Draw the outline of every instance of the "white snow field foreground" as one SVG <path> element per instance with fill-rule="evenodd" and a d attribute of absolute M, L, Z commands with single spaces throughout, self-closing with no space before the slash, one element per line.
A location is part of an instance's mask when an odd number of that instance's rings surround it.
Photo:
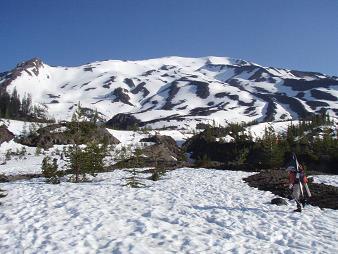
<path fill-rule="evenodd" d="M 338 253 L 338 211 L 309 206 L 301 214 L 291 212 L 295 207 L 294 203 L 281 207 L 268 204 L 274 195 L 248 186 L 242 179 L 252 173 L 203 169 L 191 169 L 183 168 L 169 172 L 159 181 L 142 180 L 148 187 L 135 189 L 124 186 L 129 172 L 122 170 L 101 174 L 95 178 L 93 182 L 76 184 L 65 182 L 58 185 L 44 184 L 43 178 L 17 182 L 1 183 L 0 187 L 8 192 L 8 196 L 1 199 L 0 214 L 0 253 L 182 253 Z M 143 179 L 149 175 L 142 174 Z"/>

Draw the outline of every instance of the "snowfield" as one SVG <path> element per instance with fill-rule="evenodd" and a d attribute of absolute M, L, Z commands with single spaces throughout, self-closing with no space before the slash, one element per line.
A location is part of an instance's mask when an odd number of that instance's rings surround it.
<path fill-rule="evenodd" d="M 129 172 L 122 170 L 101 174 L 95 178 L 93 182 L 77 184 L 65 182 L 59 185 L 44 184 L 43 178 L 17 182 L 1 183 L 0 188 L 8 191 L 8 196 L 1 199 L 0 216 L 0 253 L 338 253 L 338 211 L 307 206 L 302 214 L 292 213 L 295 203 L 280 207 L 268 204 L 274 195 L 248 186 L 241 179 L 253 173 L 201 169 L 192 169 L 182 168 L 168 173 L 159 181 L 155 182 L 144 179 L 149 175 L 139 174 L 147 187 L 135 189 L 124 186 Z"/>
<path fill-rule="evenodd" d="M 317 175 L 315 176 L 314 177 L 314 182 L 317 183 L 328 185 L 334 186 L 338 187 L 338 176 L 336 175 Z"/>

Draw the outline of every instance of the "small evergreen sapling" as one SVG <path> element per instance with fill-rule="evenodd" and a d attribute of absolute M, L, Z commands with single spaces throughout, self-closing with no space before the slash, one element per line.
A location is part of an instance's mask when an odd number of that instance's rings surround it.
<path fill-rule="evenodd" d="M 12 149 L 8 149 L 6 152 L 5 157 L 6 161 L 12 160 L 11 159 L 12 153 L 13 155 Z"/>
<path fill-rule="evenodd" d="M 151 169 L 152 174 L 149 179 L 153 181 L 157 181 L 161 179 L 160 178 L 166 174 L 166 170 L 165 169 L 160 167 L 156 167 L 156 168 Z"/>
<path fill-rule="evenodd" d="M 42 148 L 38 146 L 37 146 L 35 150 L 35 156 L 37 156 L 41 155 L 42 151 Z"/>
<path fill-rule="evenodd" d="M 126 182 L 125 186 L 128 186 L 132 188 L 140 188 L 145 186 L 145 184 L 141 183 L 138 177 L 137 178 L 137 173 L 136 168 L 133 168 L 131 172 L 131 176 L 126 178 L 127 180 L 127 184 Z"/>
<path fill-rule="evenodd" d="M 23 146 L 19 152 L 18 153 L 19 159 L 22 159 L 27 153 L 27 151 L 25 147 Z"/>
<path fill-rule="evenodd" d="M 42 173 L 45 178 L 47 183 L 55 184 L 59 184 L 60 182 L 59 176 L 62 174 L 60 173 L 62 172 L 58 171 L 57 159 L 54 158 L 52 162 L 51 158 L 48 156 L 47 156 L 43 159 L 42 164 Z"/>

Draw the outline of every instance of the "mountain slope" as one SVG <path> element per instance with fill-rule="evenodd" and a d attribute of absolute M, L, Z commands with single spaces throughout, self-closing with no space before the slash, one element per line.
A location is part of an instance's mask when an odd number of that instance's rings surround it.
<path fill-rule="evenodd" d="M 113 60 L 96 62 L 76 67 L 53 67 L 46 64 L 36 58 L 20 64 L 14 70 L 0 74 L 0 89 L 5 89 L 10 92 L 16 88 L 21 96 L 27 93 L 32 93 L 33 102 L 43 104 L 48 108 L 48 112 L 57 119 L 69 119 L 78 102 L 81 101 L 82 106 L 98 110 L 107 120 L 119 113 L 130 113 L 142 121 L 148 121 L 153 127 L 168 126 L 172 125 L 186 128 L 200 122 L 210 121 L 214 120 L 222 125 L 227 122 L 250 121 L 273 121 L 303 118 L 315 112 L 327 111 L 334 117 L 338 117 L 338 78 L 319 73 L 298 71 L 266 67 L 245 61 L 221 57 L 190 58 L 174 57 L 167 57 L 140 61 L 123 61 Z"/>

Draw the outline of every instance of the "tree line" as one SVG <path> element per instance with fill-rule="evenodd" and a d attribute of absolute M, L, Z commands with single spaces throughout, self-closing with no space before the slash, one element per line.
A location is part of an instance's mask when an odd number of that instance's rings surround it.
<path fill-rule="evenodd" d="M 3 118 L 17 120 L 23 120 L 27 121 L 36 120 L 47 120 L 45 114 L 45 110 L 42 108 L 32 104 L 32 97 L 30 93 L 24 95 L 22 100 L 15 87 L 11 94 L 6 91 L 0 91 L 0 117 Z"/>
<path fill-rule="evenodd" d="M 187 147 L 187 152 L 193 152 L 193 158 L 197 159 L 199 163 L 207 161 L 216 161 L 223 162 L 229 168 L 238 169 L 236 168 L 262 169 L 281 168 L 288 164 L 292 154 L 295 152 L 300 161 L 307 169 L 325 172 L 337 173 L 338 157 L 338 149 L 337 130 L 334 130 L 334 123 L 327 114 L 317 114 L 306 120 L 302 120 L 297 124 L 291 123 L 287 128 L 286 132 L 278 134 L 270 124 L 265 128 L 263 137 L 258 138 L 254 138 L 252 134 L 246 130 L 245 125 L 233 123 L 226 127 L 217 128 L 215 127 L 209 127 L 202 133 L 197 135 Z M 234 139 L 229 142 L 222 141 L 221 137 L 230 136 Z"/>

